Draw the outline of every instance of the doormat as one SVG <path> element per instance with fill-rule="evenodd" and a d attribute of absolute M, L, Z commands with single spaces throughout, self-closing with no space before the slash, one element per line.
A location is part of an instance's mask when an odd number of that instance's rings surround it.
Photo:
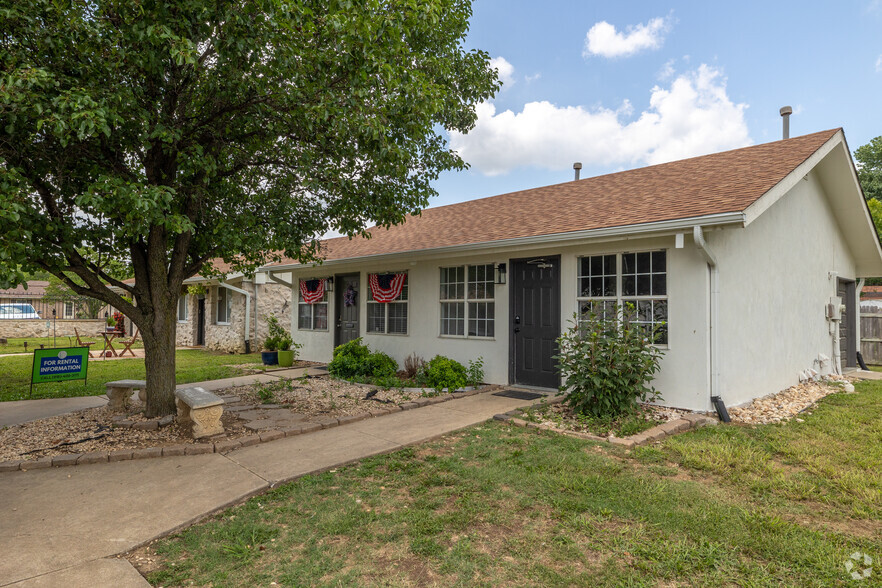
<path fill-rule="evenodd" d="M 505 390 L 500 392 L 494 393 L 491 395 L 522 400 L 533 400 L 542 398 L 546 395 L 518 390 Z"/>

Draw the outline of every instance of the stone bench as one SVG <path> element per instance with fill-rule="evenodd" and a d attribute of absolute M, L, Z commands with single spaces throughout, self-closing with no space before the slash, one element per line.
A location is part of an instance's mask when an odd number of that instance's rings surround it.
<path fill-rule="evenodd" d="M 109 405 L 110 409 L 116 411 L 125 409 L 134 390 L 139 390 L 139 398 L 142 402 L 146 400 L 146 381 L 142 380 L 121 380 L 106 383 L 107 390 L 106 394 L 109 400 Z"/>
<path fill-rule="evenodd" d="M 192 436 L 197 439 L 223 433 L 223 426 L 221 422 L 224 400 L 216 395 L 200 387 L 193 387 L 175 390 L 178 423 L 184 425 L 192 422 Z"/>

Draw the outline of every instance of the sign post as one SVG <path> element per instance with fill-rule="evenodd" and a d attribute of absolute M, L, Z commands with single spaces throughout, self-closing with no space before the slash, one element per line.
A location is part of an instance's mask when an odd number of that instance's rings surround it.
<path fill-rule="evenodd" d="M 32 395 L 33 385 L 41 383 L 67 381 L 83 379 L 86 385 L 88 364 L 88 347 L 68 347 L 66 348 L 34 349 L 32 376 L 29 396 Z"/>

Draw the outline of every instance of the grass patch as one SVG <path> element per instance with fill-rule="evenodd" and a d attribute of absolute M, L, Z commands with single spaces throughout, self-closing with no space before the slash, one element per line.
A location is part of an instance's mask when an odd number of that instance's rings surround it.
<path fill-rule="evenodd" d="M 849 584 L 844 565 L 851 552 L 866 552 L 878 560 L 880 533 L 872 530 L 880 502 L 872 503 L 882 461 L 878 446 L 882 385 L 861 383 L 858 394 L 830 396 L 805 422 L 752 427 L 718 426 L 674 437 L 661 447 L 641 448 L 632 452 L 549 433 L 537 432 L 494 422 L 332 472 L 303 477 L 154 545 L 162 566 L 147 576 L 154 585 L 364 585 L 731 586 L 828 586 Z M 824 515 L 840 523 L 831 527 L 804 515 L 817 506 L 818 495 L 791 495 L 792 489 L 809 485 L 821 489 L 825 504 L 843 507 Z M 871 526 L 857 531 L 853 521 Z"/>
<path fill-rule="evenodd" d="M 8 338 L 6 344 L 0 344 L 0 355 L 18 353 L 32 353 L 34 349 L 39 349 L 42 344 L 45 348 L 58 347 L 71 347 L 76 346 L 76 338 L 73 336 L 59 336 L 55 338 L 49 337 L 17 338 Z M 100 336 L 94 335 L 84 335 L 83 340 L 94 340 L 98 342 L 92 348 L 99 350 L 103 347 L 103 341 Z M 144 347 L 140 337 L 138 342 L 132 345 L 132 349 L 140 349 Z M 122 337 L 124 339 L 131 339 L 130 334 Z M 27 343 L 27 348 L 25 348 L 25 343 Z M 121 350 L 120 346 L 117 350 Z"/>
<path fill-rule="evenodd" d="M 867 381 L 857 384 L 858 394 L 834 394 L 821 400 L 811 414 L 800 415 L 803 421 L 776 425 L 713 427 L 700 430 L 694 434 L 672 437 L 664 443 L 670 459 L 685 467 L 714 475 L 722 483 L 736 488 L 754 499 L 772 503 L 779 501 L 820 505 L 825 515 L 882 521 L 882 389 L 882 382 Z"/>
<path fill-rule="evenodd" d="M 87 384 L 80 381 L 40 384 L 34 386 L 32 399 L 99 395 L 106 393 L 105 382 L 123 379 L 143 379 L 147 376 L 144 358 L 137 358 L 103 361 L 99 359 L 89 359 Z M 235 366 L 240 364 L 261 362 L 259 354 L 233 355 L 202 350 L 177 350 L 176 355 L 176 377 L 179 384 L 237 376 L 243 372 Z M 0 358 L 0 401 L 22 400 L 28 398 L 33 361 L 32 354 Z"/>

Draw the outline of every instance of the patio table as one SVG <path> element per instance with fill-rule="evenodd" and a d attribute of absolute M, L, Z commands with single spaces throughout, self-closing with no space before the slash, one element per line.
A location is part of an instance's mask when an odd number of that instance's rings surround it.
<path fill-rule="evenodd" d="M 123 333 L 119 331 L 104 331 L 97 333 L 104 338 L 104 348 L 102 352 L 102 357 L 106 359 L 108 350 L 110 351 L 112 356 L 115 357 L 118 355 L 112 343 L 113 340 L 123 335 Z"/>

